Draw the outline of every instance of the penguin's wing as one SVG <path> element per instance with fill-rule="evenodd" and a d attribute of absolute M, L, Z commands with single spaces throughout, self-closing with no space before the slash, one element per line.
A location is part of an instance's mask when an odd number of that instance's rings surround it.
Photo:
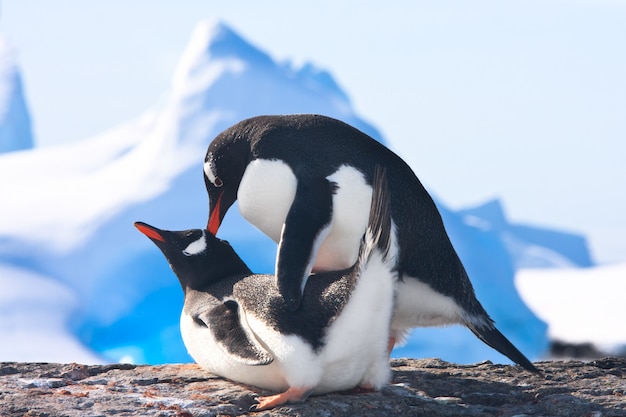
<path fill-rule="evenodd" d="M 293 312 L 299 307 L 306 282 L 311 272 L 321 244 L 329 232 L 332 218 L 333 195 L 337 185 L 325 178 L 315 177 L 299 178 L 294 199 L 288 213 L 282 230 L 277 253 L 276 266 L 276 277 L 279 291 L 289 309 Z"/>
<path fill-rule="evenodd" d="M 232 300 L 228 300 L 212 309 L 197 315 L 197 319 L 201 321 L 209 328 L 220 347 L 236 360 L 246 365 L 256 366 L 259 365 L 266 365 L 272 362 L 274 358 L 253 336 L 248 334 L 241 324 L 241 318 L 239 312 L 239 306 L 237 302 Z"/>

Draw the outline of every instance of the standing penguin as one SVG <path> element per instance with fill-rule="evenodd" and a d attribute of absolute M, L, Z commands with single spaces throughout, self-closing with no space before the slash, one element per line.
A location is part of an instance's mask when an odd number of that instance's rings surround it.
<path fill-rule="evenodd" d="M 242 216 L 279 244 L 275 268 L 279 291 L 290 309 L 296 310 L 303 299 L 303 291 L 311 271 L 334 270 L 351 266 L 357 257 L 360 239 L 367 225 L 369 201 L 371 197 L 375 166 L 380 165 L 385 168 L 389 183 L 392 219 L 397 228 L 399 285 L 390 343 L 403 339 L 412 327 L 457 324 L 465 325 L 484 342 L 528 370 L 538 372 L 532 363 L 499 331 L 476 297 L 468 276 L 450 241 L 439 213 L 432 199 L 408 165 L 392 151 L 360 131 L 338 120 L 318 115 L 289 115 L 285 116 L 261 116 L 243 120 L 218 135 L 208 147 L 204 165 L 204 177 L 209 199 L 208 231 L 215 234 L 228 210 L 237 199 Z"/>
<path fill-rule="evenodd" d="M 287 390 L 281 394 L 260 398 L 257 410 L 270 408 L 283 403 L 303 400 L 311 393 L 317 394 L 360 387 L 377 390 L 388 381 L 390 374 L 386 343 L 393 312 L 394 292 L 396 281 L 396 248 L 384 178 L 382 173 L 375 182 L 368 227 L 360 245 L 358 259 L 354 265 L 342 271 L 318 273 L 304 288 L 304 299 L 298 311 L 292 313 L 277 290 L 275 275 L 253 275 L 230 245 L 204 230 L 164 231 L 137 221 L 134 225 L 155 243 L 168 260 L 184 291 L 185 299 L 181 319 L 181 333 L 187 349 L 196 362 L 208 371 L 236 381 L 271 390 Z"/>

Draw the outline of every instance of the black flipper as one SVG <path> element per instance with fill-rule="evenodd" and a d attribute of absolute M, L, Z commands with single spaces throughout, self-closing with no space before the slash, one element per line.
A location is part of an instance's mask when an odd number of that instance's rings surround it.
<path fill-rule="evenodd" d="M 325 178 L 300 178 L 298 182 L 295 197 L 285 220 L 279 244 L 276 262 L 276 272 L 278 288 L 288 308 L 292 311 L 297 310 L 301 302 L 304 285 L 310 274 L 322 239 L 325 237 L 324 232 L 329 227 L 332 217 L 332 200 L 336 185 Z"/>
<path fill-rule="evenodd" d="M 527 370 L 539 374 L 543 373 L 538 369 L 495 327 L 477 326 L 471 326 L 470 324 L 469 328 L 477 337 L 485 343 Z"/>
<path fill-rule="evenodd" d="M 254 338 L 249 336 L 241 325 L 238 303 L 232 300 L 228 300 L 209 311 L 196 317 L 196 320 L 200 321 L 210 329 L 220 346 L 235 359 L 244 364 L 253 366 L 260 365 L 266 365 L 272 362 L 274 358 Z"/>

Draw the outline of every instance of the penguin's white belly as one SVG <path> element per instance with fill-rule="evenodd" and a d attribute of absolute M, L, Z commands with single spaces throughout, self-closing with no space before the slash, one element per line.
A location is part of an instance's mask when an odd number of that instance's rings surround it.
<path fill-rule="evenodd" d="M 326 336 L 326 344 L 321 354 L 326 370 L 322 385 L 344 384 L 334 390 L 348 389 L 356 385 L 372 387 L 378 389 L 388 382 L 391 374 L 387 348 L 389 336 L 389 326 L 393 314 L 396 277 L 394 271 L 394 258 L 390 257 L 384 261 L 379 251 L 375 251 L 363 269 L 347 303 L 341 313 L 329 327 Z"/>
<path fill-rule="evenodd" d="M 219 346 L 209 328 L 198 326 L 191 317 L 183 311 L 180 322 L 181 334 L 185 345 L 192 358 L 204 369 L 215 374 L 238 382 L 276 391 L 286 390 L 288 386 L 281 368 L 276 361 L 267 365 L 253 366 L 243 364 L 235 360 Z"/>
<path fill-rule="evenodd" d="M 344 269 L 353 265 L 356 261 L 361 239 L 367 226 L 372 189 L 366 182 L 362 173 L 353 167 L 344 165 L 327 178 L 338 185 L 333 198 L 332 221 L 328 235 L 321 245 L 313 269 L 319 271 Z M 297 179 L 290 167 L 280 160 L 256 159 L 249 164 L 242 178 L 238 192 L 238 202 L 240 212 L 244 218 L 276 242 L 279 242 L 283 225 L 296 194 Z"/>
<path fill-rule="evenodd" d="M 409 329 L 416 327 L 441 326 L 461 323 L 464 316 L 464 312 L 452 298 L 441 294 L 432 289 L 430 286 L 410 276 L 405 276 L 399 281 L 396 296 L 396 306 L 391 327 L 393 335 L 401 340 Z"/>

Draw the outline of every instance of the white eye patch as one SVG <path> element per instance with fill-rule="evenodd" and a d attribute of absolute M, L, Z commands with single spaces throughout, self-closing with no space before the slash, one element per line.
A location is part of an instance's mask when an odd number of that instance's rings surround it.
<path fill-rule="evenodd" d="M 185 256 L 191 256 L 199 254 L 203 252 L 207 247 L 204 229 L 200 238 L 195 241 L 191 243 L 182 251 Z"/>
<path fill-rule="evenodd" d="M 213 161 L 213 154 L 210 152 L 204 165 L 204 172 L 207 178 L 214 186 L 218 187 L 222 187 L 222 182 L 217 176 L 215 172 L 215 167 Z"/>

